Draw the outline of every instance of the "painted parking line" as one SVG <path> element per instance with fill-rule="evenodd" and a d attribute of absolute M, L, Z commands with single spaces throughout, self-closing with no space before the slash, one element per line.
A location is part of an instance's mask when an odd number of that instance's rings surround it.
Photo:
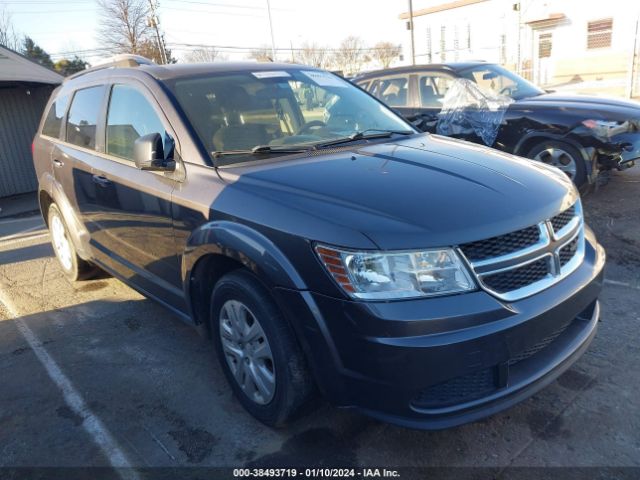
<path fill-rule="evenodd" d="M 101 421 L 89 408 L 86 402 L 70 380 L 55 361 L 49 354 L 39 338 L 20 316 L 19 311 L 8 296 L 0 288 L 0 303 L 11 316 L 18 330 L 25 339 L 46 371 L 48 375 L 61 392 L 67 405 L 83 420 L 82 426 L 105 456 L 120 478 L 124 480 L 140 480 L 139 476 L 113 437 Z"/>
<path fill-rule="evenodd" d="M 640 290 L 640 285 L 637 285 L 630 283 L 618 281 L 617 280 L 605 279 L 603 283 L 616 286 L 619 286 L 633 289 Z"/>

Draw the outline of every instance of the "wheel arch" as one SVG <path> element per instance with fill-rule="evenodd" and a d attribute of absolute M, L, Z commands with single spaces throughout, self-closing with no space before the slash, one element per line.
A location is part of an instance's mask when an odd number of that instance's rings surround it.
<path fill-rule="evenodd" d="M 69 228 L 69 233 L 77 254 L 84 260 L 91 260 L 92 256 L 89 244 L 89 234 L 64 191 L 63 188 L 49 172 L 47 172 L 39 178 L 39 184 L 38 199 L 42 217 L 46 226 L 48 227 L 48 210 L 51 204 L 55 203 L 60 211 L 66 224 Z"/>
<path fill-rule="evenodd" d="M 594 172 L 597 173 L 597 168 L 595 164 L 594 148 L 590 147 L 586 147 L 574 139 L 566 135 L 555 134 L 548 132 L 532 132 L 522 137 L 515 146 L 513 154 L 527 158 L 527 153 L 532 150 L 535 145 L 545 141 L 555 141 L 565 143 L 575 148 L 580 154 L 584 162 L 588 181 L 591 183 L 593 182 Z"/>
<path fill-rule="evenodd" d="M 190 313 L 196 325 L 207 324 L 210 295 L 216 282 L 226 274 L 240 268 L 248 270 L 269 289 L 275 287 L 283 287 L 301 290 L 306 288 L 302 279 L 289 260 L 273 242 L 259 232 L 245 225 L 227 221 L 218 221 L 205 224 L 192 233 L 188 240 L 182 259 L 182 279 Z"/>

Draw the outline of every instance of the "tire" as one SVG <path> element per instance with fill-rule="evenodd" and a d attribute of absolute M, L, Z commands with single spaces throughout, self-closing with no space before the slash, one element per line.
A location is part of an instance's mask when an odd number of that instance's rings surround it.
<path fill-rule="evenodd" d="M 527 153 L 526 157 L 558 167 L 568 175 L 577 187 L 581 187 L 587 180 L 586 167 L 585 160 L 577 149 L 568 143 L 552 140 L 547 140 L 536 145 Z"/>
<path fill-rule="evenodd" d="M 210 322 L 212 336 L 222 369 L 237 399 L 248 412 L 266 425 L 280 427 L 292 421 L 313 396 L 315 387 L 303 355 L 291 327 L 283 317 L 266 288 L 249 271 L 237 270 L 226 275 L 218 281 L 212 292 Z M 236 328 L 236 332 L 244 330 L 245 336 L 241 338 L 233 335 L 233 311 L 241 325 L 251 328 Z M 247 340 L 252 336 L 245 332 L 251 332 L 254 338 L 253 342 Z M 261 343 L 259 329 L 264 337 Z M 258 388 L 258 382 L 262 383 L 263 389 Z M 270 377 L 273 381 L 269 388 Z"/>
<path fill-rule="evenodd" d="M 50 233 L 52 245 L 59 264 L 64 275 L 68 280 L 73 282 L 92 278 L 98 271 L 97 267 L 79 257 L 74 246 L 68 231 L 68 228 L 60 211 L 56 204 L 52 203 L 49 208 L 48 213 L 48 225 Z"/>

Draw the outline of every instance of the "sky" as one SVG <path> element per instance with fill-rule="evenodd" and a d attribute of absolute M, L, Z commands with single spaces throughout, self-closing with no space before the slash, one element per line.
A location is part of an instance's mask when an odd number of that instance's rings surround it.
<path fill-rule="evenodd" d="M 388 41 L 400 45 L 407 34 L 404 22 L 398 19 L 398 15 L 407 9 L 407 0 L 270 0 L 275 43 L 277 48 L 299 48 L 304 42 L 314 42 L 336 48 L 342 39 L 350 35 L 360 36 L 368 47 L 380 41 Z M 192 47 L 183 46 L 201 44 L 231 47 L 258 47 L 271 44 L 267 6 L 267 0 L 159 0 L 158 12 L 166 40 L 174 55 L 179 58 Z M 65 52 L 78 52 L 91 62 L 110 55 L 95 50 L 101 47 L 97 34 L 100 10 L 95 0 L 0 0 L 0 9 L 4 8 L 11 15 L 17 32 L 30 36 L 56 60 L 62 57 Z M 247 51 L 225 49 L 224 55 L 230 59 L 247 58 Z M 282 52 L 279 58 L 284 60 L 290 53 Z"/>

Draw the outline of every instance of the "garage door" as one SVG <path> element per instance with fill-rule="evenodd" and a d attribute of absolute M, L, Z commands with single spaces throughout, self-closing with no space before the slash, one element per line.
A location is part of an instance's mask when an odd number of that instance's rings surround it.
<path fill-rule="evenodd" d="M 31 144 L 39 123 L 42 113 L 52 89 L 48 86 L 31 87 L 25 86 L 3 88 L 0 83 L 0 198 L 36 190 L 37 184 L 31 156 Z"/>

